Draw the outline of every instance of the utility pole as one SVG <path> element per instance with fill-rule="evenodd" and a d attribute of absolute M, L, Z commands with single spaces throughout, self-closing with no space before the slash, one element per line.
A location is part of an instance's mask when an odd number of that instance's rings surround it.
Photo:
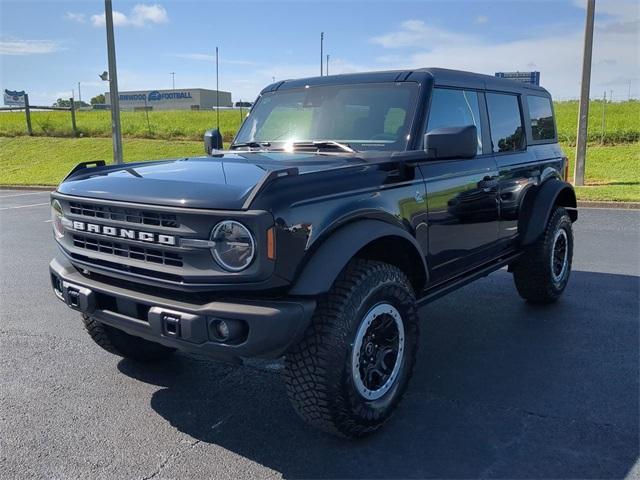
<path fill-rule="evenodd" d="M 320 76 L 323 76 L 323 61 L 324 59 L 323 50 L 324 32 L 321 32 L 320 41 Z"/>
<path fill-rule="evenodd" d="M 113 22 L 112 5 L 112 0 L 105 0 L 105 13 L 107 40 L 108 60 L 110 95 L 111 110 L 113 151 L 114 163 L 119 164 L 123 163 L 123 156 L 120 119 L 119 98 L 117 78 L 116 59 Z"/>
<path fill-rule="evenodd" d="M 82 103 L 81 96 L 81 82 L 78 82 L 78 95 L 79 109 L 81 106 L 81 101 Z"/>
<path fill-rule="evenodd" d="M 574 171 L 574 185 L 579 186 L 584 186 L 585 168 L 585 162 L 587 142 L 588 120 L 589 101 L 592 55 L 594 20 L 595 0 L 587 0 L 587 4 L 584 45 L 582 72 L 581 89 L 578 117 L 577 139 L 576 152 L 576 159 Z"/>
<path fill-rule="evenodd" d="M 170 72 L 170 73 L 172 76 L 172 90 L 175 91 L 175 72 Z"/>
<path fill-rule="evenodd" d="M 326 56 L 326 74 L 328 77 L 329 73 L 329 62 L 330 56 L 328 53 Z"/>

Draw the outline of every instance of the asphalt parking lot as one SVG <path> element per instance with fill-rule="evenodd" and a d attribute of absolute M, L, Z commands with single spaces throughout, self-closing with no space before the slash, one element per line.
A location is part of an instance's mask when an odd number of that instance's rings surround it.
<path fill-rule="evenodd" d="M 380 433 L 363 441 L 349 442 L 322 434 L 301 423 L 288 403 L 277 363 L 258 363 L 237 367 L 181 354 L 169 362 L 149 367 L 111 356 L 94 345 L 82 328 L 78 315 L 56 300 L 49 286 L 47 264 L 56 253 L 49 221 L 48 192 L 0 190 L 0 478 L 311 478 L 485 478 L 640 478 L 639 447 L 639 349 L 640 211 L 582 210 L 576 229 L 575 267 L 566 294 L 557 304 L 545 308 L 529 306 L 518 297 L 510 275 L 504 269 L 423 308 L 421 350 L 412 384 L 395 418 Z"/>

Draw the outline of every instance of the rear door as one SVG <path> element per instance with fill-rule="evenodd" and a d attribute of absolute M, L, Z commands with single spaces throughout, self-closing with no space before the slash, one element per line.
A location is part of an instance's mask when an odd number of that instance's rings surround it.
<path fill-rule="evenodd" d="M 553 171 L 558 172 L 562 167 L 562 154 L 556 143 L 555 126 L 550 98 L 541 96 L 521 95 L 503 92 L 486 92 L 486 98 L 491 137 L 492 150 L 499 170 L 499 197 L 500 219 L 499 237 L 503 248 L 508 249 L 513 247 L 518 235 L 518 223 L 521 207 L 524 197 L 530 188 L 540 184 L 544 176 Z"/>
<path fill-rule="evenodd" d="M 428 210 L 428 257 L 433 281 L 443 280 L 486 260 L 498 240 L 498 209 L 497 202 L 498 172 L 490 149 L 485 145 L 487 136 L 486 111 L 482 92 L 458 88 L 434 87 L 427 122 L 426 132 L 436 128 L 475 125 L 478 132 L 478 155 L 472 159 L 455 159 L 423 162 L 420 167 L 426 183 Z"/>

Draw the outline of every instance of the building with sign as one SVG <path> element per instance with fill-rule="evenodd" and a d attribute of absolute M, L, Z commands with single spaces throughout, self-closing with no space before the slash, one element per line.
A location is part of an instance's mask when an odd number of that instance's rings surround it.
<path fill-rule="evenodd" d="M 532 71 L 530 72 L 496 72 L 495 75 L 497 77 L 521 82 L 528 83 L 539 86 L 540 82 L 540 71 Z"/>
<path fill-rule="evenodd" d="M 209 110 L 215 108 L 218 97 L 220 107 L 232 107 L 233 105 L 230 92 L 210 90 L 206 89 L 171 89 L 169 90 L 131 91 L 125 91 L 119 92 L 119 102 L 121 110 Z M 105 96 L 105 103 L 110 106 L 110 94 L 106 91 Z"/>

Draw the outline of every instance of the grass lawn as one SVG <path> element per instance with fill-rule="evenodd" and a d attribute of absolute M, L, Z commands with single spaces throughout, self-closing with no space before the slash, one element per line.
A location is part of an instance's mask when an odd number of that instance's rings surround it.
<path fill-rule="evenodd" d="M 113 159 L 111 138 L 82 138 L 78 139 L 43 137 L 16 137 L 12 138 L 0 137 L 0 185 L 57 185 L 78 162 L 103 159 L 110 163 Z M 174 141 L 135 139 L 124 139 L 123 146 L 125 161 L 132 161 L 200 155 L 204 155 L 203 142 L 175 140 Z"/>
<path fill-rule="evenodd" d="M 599 143 L 604 139 L 604 144 L 614 144 L 640 141 L 640 101 L 635 100 L 624 102 L 610 103 L 604 104 L 605 116 L 604 135 L 603 137 L 602 119 L 603 101 L 591 101 L 589 109 L 588 136 L 588 142 Z M 578 107 L 578 101 L 571 101 L 567 102 L 555 102 L 554 107 L 558 132 L 559 141 L 575 144 L 577 131 Z"/>
<path fill-rule="evenodd" d="M 142 112 L 122 111 L 121 115 L 122 135 L 126 138 L 201 140 L 205 131 L 216 126 L 216 112 L 211 110 L 203 111 L 160 111 Z M 31 113 L 32 127 L 35 136 L 71 137 L 72 133 L 70 112 L 56 111 L 36 111 Z M 110 111 L 77 111 L 76 116 L 76 123 L 80 137 L 100 137 L 111 138 L 111 122 Z M 0 113 L 0 137 L 26 136 L 26 122 L 24 112 Z M 220 128 L 225 141 L 231 141 L 248 110 L 243 108 L 242 113 L 238 110 L 220 110 Z"/>
<path fill-rule="evenodd" d="M 112 161 L 111 138 L 81 138 L 77 139 L 44 137 L 20 137 L 12 138 L 0 137 L 0 184 L 9 185 L 56 185 L 78 162 L 100 159 L 104 159 L 108 162 Z M 586 177 L 587 186 L 578 188 L 577 192 L 580 200 L 608 201 L 631 201 L 640 202 L 640 143 L 628 143 L 612 146 L 590 145 L 587 154 Z M 133 139 L 125 138 L 123 150 L 126 161 L 131 161 L 199 155 L 203 154 L 203 141 Z M 564 152 L 569 156 L 573 167 L 575 148 L 563 143 Z"/>
<path fill-rule="evenodd" d="M 576 187 L 576 192 L 580 200 L 604 201 L 625 201 L 640 202 L 640 143 L 630 143 L 611 146 L 601 146 L 597 145 L 589 146 L 587 151 L 585 187 Z M 564 153 L 570 158 L 571 179 L 573 174 L 573 168 L 575 157 L 575 147 L 563 146 Z"/>

